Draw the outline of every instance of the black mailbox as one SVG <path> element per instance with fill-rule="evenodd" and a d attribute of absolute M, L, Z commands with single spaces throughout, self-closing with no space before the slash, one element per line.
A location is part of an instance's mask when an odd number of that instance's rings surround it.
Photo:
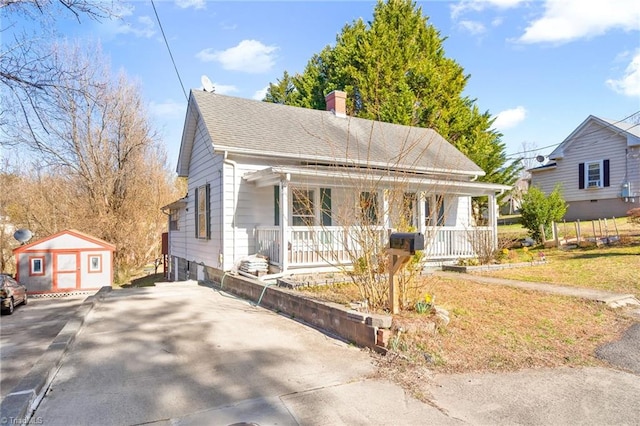
<path fill-rule="evenodd" d="M 391 249 L 397 249 L 405 251 L 409 254 L 413 255 L 417 251 L 424 250 L 424 235 L 421 233 L 392 233 L 390 236 L 389 245 Z"/>

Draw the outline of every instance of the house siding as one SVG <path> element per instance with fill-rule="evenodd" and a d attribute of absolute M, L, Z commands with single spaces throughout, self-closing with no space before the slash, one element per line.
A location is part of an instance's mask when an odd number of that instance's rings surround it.
<path fill-rule="evenodd" d="M 627 158 L 627 138 L 595 122 L 590 122 L 583 130 L 565 149 L 563 153 L 563 158 L 556 160 L 556 167 L 549 169 L 534 170 L 532 174 L 532 186 L 536 186 L 547 194 L 553 191 L 556 184 L 561 183 L 561 188 L 564 199 L 570 205 L 565 220 L 588 219 L 610 216 L 624 216 L 627 210 L 635 206 L 631 203 L 626 203 L 620 197 L 622 185 L 625 181 L 625 171 L 634 188 L 640 188 L 640 159 Z M 579 179 L 578 172 L 580 163 L 609 160 L 609 187 L 579 189 Z"/>
<path fill-rule="evenodd" d="M 196 126 L 195 138 L 191 153 L 187 203 L 186 208 L 180 212 L 180 231 L 172 231 L 170 238 L 170 250 L 172 255 L 197 263 L 203 263 L 211 265 L 219 265 L 218 256 L 221 250 L 220 205 L 221 193 L 220 189 L 222 182 L 220 174 L 222 166 L 222 157 L 213 153 L 213 145 L 200 118 Z M 206 184 L 210 184 L 210 239 L 199 239 L 195 237 L 195 212 L 197 207 L 195 203 L 196 188 Z M 186 267 L 186 264 L 180 266 Z"/>

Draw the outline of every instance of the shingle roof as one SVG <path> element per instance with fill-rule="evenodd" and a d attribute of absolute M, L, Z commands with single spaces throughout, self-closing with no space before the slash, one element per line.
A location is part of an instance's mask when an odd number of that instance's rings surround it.
<path fill-rule="evenodd" d="M 195 101 L 198 112 L 202 117 L 216 150 L 263 156 L 301 159 L 310 162 L 375 166 L 419 172 L 439 172 L 469 175 L 485 175 L 481 169 L 435 131 L 431 129 L 405 126 L 350 117 L 344 118 L 337 117 L 331 112 L 283 105 L 221 95 L 209 92 L 192 90 L 190 105 Z"/>

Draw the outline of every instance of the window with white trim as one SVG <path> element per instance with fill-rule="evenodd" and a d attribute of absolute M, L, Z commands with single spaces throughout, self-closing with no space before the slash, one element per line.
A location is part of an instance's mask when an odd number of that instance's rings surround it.
<path fill-rule="evenodd" d="M 45 273 L 44 264 L 45 260 L 44 256 L 38 256 L 36 257 L 30 257 L 30 268 L 29 275 L 32 276 L 37 276 L 44 275 Z"/>
<path fill-rule="evenodd" d="M 610 185 L 610 162 L 608 158 L 603 160 L 589 161 L 590 162 L 579 163 L 578 177 L 579 183 L 579 189 L 589 189 L 609 187 Z"/>
<path fill-rule="evenodd" d="M 602 168 L 601 165 L 601 161 L 586 163 L 586 188 L 600 187 L 602 186 L 601 173 Z"/>
<path fill-rule="evenodd" d="M 378 203 L 378 193 L 373 192 L 364 191 L 360 193 L 360 197 L 359 201 L 360 205 L 360 217 L 363 225 L 367 226 L 374 225 L 378 225 L 379 208 Z"/>
<path fill-rule="evenodd" d="M 294 188 L 292 192 L 292 226 L 314 226 L 316 221 L 315 208 L 315 194 L 314 190 L 300 189 Z"/>
<path fill-rule="evenodd" d="M 95 255 L 88 255 L 88 272 L 91 273 L 97 273 L 102 272 L 102 255 L 98 254 L 93 254 Z"/>
<path fill-rule="evenodd" d="M 199 239 L 210 239 L 210 185 L 206 184 L 196 188 L 195 195 L 195 237 Z"/>
<path fill-rule="evenodd" d="M 175 231 L 179 230 L 179 223 L 180 213 L 179 209 L 172 209 L 170 210 L 169 223 L 169 230 L 171 231 Z"/>

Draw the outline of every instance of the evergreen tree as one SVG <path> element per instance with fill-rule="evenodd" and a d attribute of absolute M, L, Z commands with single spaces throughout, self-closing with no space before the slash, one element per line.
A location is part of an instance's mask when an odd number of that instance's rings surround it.
<path fill-rule="evenodd" d="M 379 0 L 375 8 L 372 22 L 366 23 L 361 19 L 345 26 L 337 37 L 335 47 L 328 46 L 310 59 L 303 73 L 292 77 L 286 72 L 277 85 L 271 85 L 265 100 L 316 109 L 325 109 L 324 96 L 335 89 L 347 92 L 347 113 L 352 116 L 406 125 L 433 128 L 485 171 L 486 175 L 478 180 L 511 185 L 516 181 L 520 168 L 517 161 L 508 164 L 500 133 L 490 128 L 493 122 L 488 112 L 481 113 L 475 100 L 462 95 L 469 77 L 457 62 L 445 56 L 443 45 L 444 39 L 412 0 Z M 295 94 L 282 95 L 282 83 Z"/>

